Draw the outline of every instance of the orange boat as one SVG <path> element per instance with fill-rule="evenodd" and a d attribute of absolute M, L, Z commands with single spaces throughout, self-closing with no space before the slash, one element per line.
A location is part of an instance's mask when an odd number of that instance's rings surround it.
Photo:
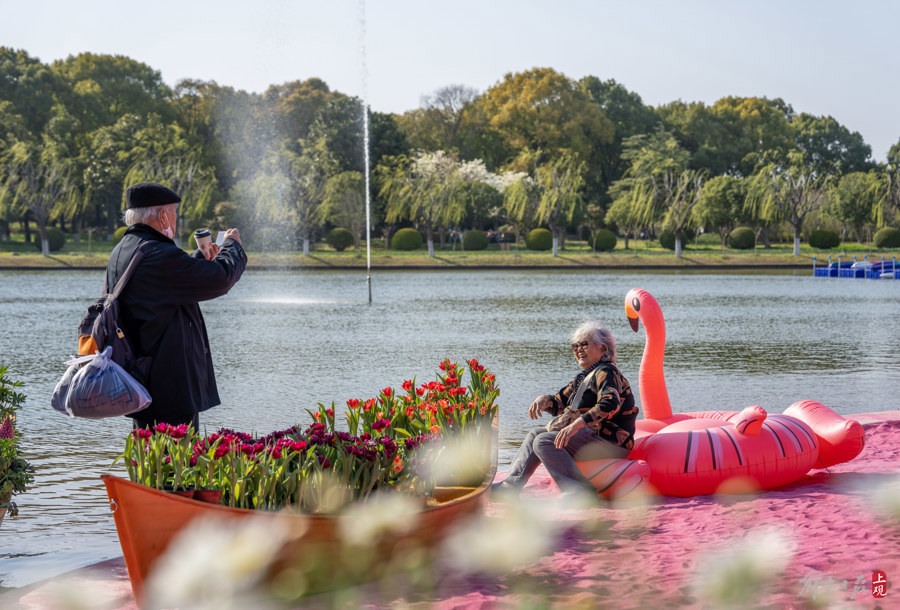
<path fill-rule="evenodd" d="M 442 540 L 462 521 L 484 512 L 497 466 L 497 431 L 496 419 L 492 431 L 492 462 L 480 484 L 473 486 L 438 486 L 423 507 L 413 525 L 402 533 L 377 541 L 373 548 L 375 555 L 370 565 L 377 567 L 363 574 L 347 575 L 345 564 L 337 551 L 341 543 L 341 520 L 352 518 L 339 515 L 308 515 L 284 511 L 272 512 L 234 508 L 205 501 L 200 492 L 189 492 L 185 495 L 155 489 L 108 474 L 101 475 L 107 491 L 134 596 L 139 603 L 143 600 L 145 580 L 154 568 L 154 564 L 176 537 L 196 519 L 212 517 L 227 521 L 263 516 L 287 534 L 285 544 L 275 563 L 276 567 L 304 565 L 304 561 L 314 561 L 321 578 L 312 580 L 307 593 L 333 588 L 354 579 L 361 581 L 380 577 L 377 566 L 385 566 L 396 553 L 406 552 L 413 546 L 429 549 Z"/>

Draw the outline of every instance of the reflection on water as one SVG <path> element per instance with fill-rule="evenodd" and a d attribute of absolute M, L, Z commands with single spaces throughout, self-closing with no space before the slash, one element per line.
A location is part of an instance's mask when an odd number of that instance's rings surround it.
<path fill-rule="evenodd" d="M 778 413 L 798 399 L 816 399 L 844 414 L 897 408 L 900 380 L 896 351 L 900 328 L 897 306 L 900 282 L 817 278 L 802 276 L 507 271 L 463 272 L 389 272 L 373 274 L 373 303 L 368 305 L 364 274 L 321 272 L 248 272 L 227 297 L 203 303 L 223 405 L 200 416 L 208 430 L 224 427 L 262 433 L 309 421 L 306 412 L 320 402 L 341 405 L 349 398 L 373 397 L 385 385 L 399 386 L 404 379 L 430 380 L 445 356 L 460 362 L 475 357 L 495 373 L 501 390 L 501 468 L 507 466 L 523 436 L 534 425 L 524 413 L 535 395 L 556 391 L 577 373 L 567 336 L 586 314 L 600 318 L 618 338 L 620 367 L 636 386 L 644 333 L 632 333 L 624 314 L 623 297 L 631 287 L 644 287 L 659 300 L 667 322 L 666 378 L 674 410 L 739 409 L 754 403 Z M 99 473 L 124 473 L 122 464 L 112 465 L 128 431 L 128 420 L 75 421 L 51 411 L 49 397 L 75 347 L 75 330 L 86 307 L 102 288 L 102 272 L 0 272 L 0 363 L 10 367 L 12 377 L 24 381 L 27 401 L 20 418 L 27 458 L 38 467 L 34 489 L 19 497 L 20 517 L 5 520 L 0 531 L 0 586 L 15 586 L 121 554 Z"/>

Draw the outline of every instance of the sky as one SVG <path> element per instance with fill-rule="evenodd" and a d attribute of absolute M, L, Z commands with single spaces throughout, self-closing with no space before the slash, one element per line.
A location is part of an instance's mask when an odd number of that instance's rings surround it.
<path fill-rule="evenodd" d="M 640 95 L 645 104 L 656 106 L 677 100 L 710 104 L 725 96 L 783 98 L 795 111 L 831 117 L 864 137 L 877 161 L 885 161 L 888 149 L 900 140 L 900 78 L 898 74 L 900 3 L 892 0 L 630 0 L 255 0 L 156 0 L 149 2 L 117 0 L 0 0 L 0 45 L 22 50 L 46 63 L 84 52 L 124 55 L 157 69 L 169 86 L 187 77 L 260 93 L 271 85 L 318 76 L 334 90 L 366 99 L 374 111 L 400 113 L 420 107 L 422 97 L 450 84 L 462 84 L 482 92 L 502 80 L 505 74 L 548 66 L 576 80 L 588 75 L 614 80 Z"/>

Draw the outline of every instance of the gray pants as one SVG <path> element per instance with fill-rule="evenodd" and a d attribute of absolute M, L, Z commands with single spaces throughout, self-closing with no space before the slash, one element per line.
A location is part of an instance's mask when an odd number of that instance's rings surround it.
<path fill-rule="evenodd" d="M 565 447 L 561 449 L 555 448 L 554 441 L 559 432 L 549 432 L 544 428 L 535 428 L 525 438 L 504 480 L 507 485 L 519 489 L 525 485 L 537 468 L 542 462 L 552 478 L 563 493 L 569 493 L 581 491 L 596 492 L 595 488 L 581 473 L 576 463 L 599 459 L 621 459 L 629 456 L 630 450 L 615 445 L 599 437 L 593 430 L 583 428 L 573 435 Z"/>

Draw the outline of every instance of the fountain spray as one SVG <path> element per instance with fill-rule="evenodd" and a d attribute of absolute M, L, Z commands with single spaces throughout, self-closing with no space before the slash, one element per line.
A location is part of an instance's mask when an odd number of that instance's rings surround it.
<path fill-rule="evenodd" d="M 366 38 L 366 23 L 365 0 L 359 0 L 361 51 L 363 115 L 363 143 L 365 187 L 366 233 L 366 251 L 367 267 L 366 280 L 368 292 L 368 303 L 372 304 L 371 273 L 371 229 L 370 224 L 371 218 L 370 205 L 370 163 L 369 140 L 369 110 L 367 86 L 368 82 Z"/>

